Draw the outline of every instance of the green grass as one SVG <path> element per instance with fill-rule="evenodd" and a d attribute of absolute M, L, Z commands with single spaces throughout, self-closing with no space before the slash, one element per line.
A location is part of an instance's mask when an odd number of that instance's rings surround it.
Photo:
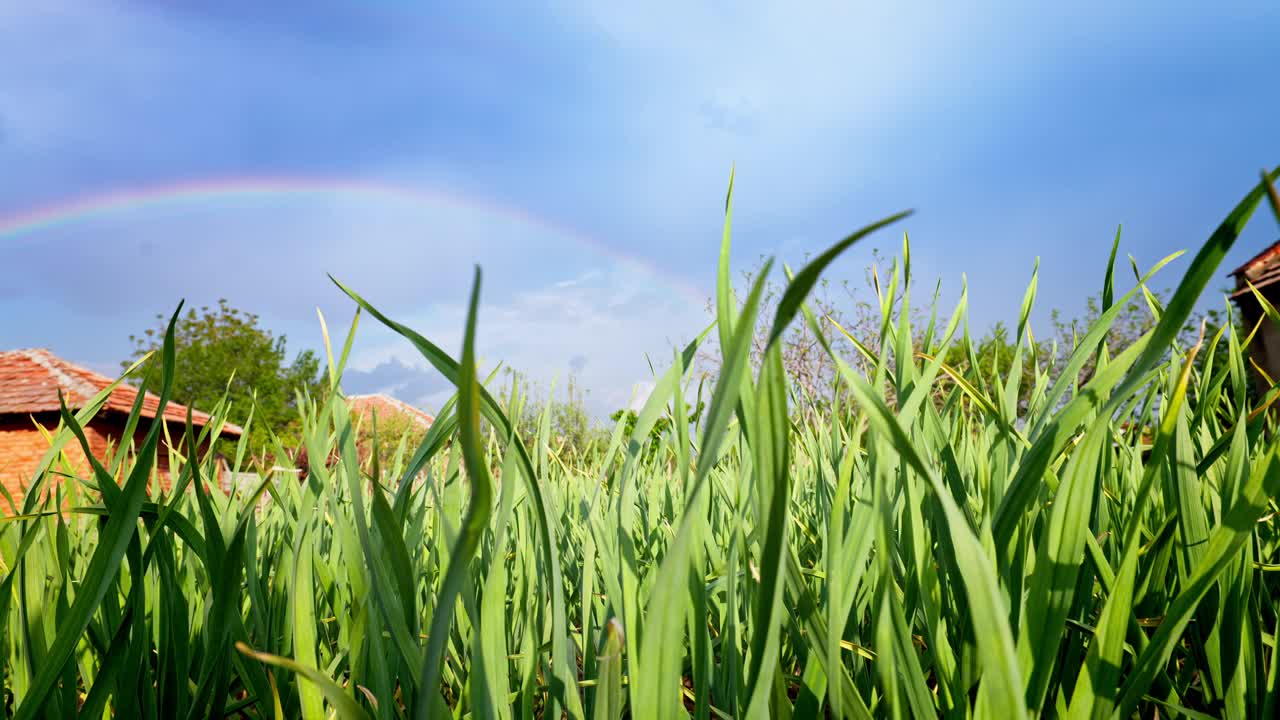
<path fill-rule="evenodd" d="M 627 437 L 621 425 L 590 460 L 556 454 L 546 413 L 535 428 L 515 428 L 524 397 L 493 397 L 475 365 L 475 338 L 484 328 L 478 270 L 459 360 L 340 285 L 361 310 L 402 335 L 459 389 L 418 447 L 401 445 L 387 464 L 357 453 L 354 421 L 339 391 L 301 400 L 302 440 L 312 464 L 306 480 L 268 470 L 258 488 L 225 496 L 211 483 L 213 459 L 172 456 L 176 487 L 165 493 L 150 479 L 155 449 L 178 444 L 155 425 L 136 451 L 118 452 L 78 478 L 62 454 L 102 402 L 69 412 L 33 482 L 53 494 L 30 493 L 22 514 L 0 524 L 0 610 L 6 717 L 561 717 L 1030 717 L 1276 717 L 1279 508 L 1280 472 L 1271 391 L 1250 405 L 1247 338 L 1229 327 L 1187 348 L 1177 340 L 1207 284 L 1266 191 L 1266 181 L 1249 194 L 1196 254 L 1166 305 L 1140 286 L 1114 298 L 1114 251 L 1102 278 L 1104 310 L 1054 378 L 1038 367 L 1024 389 L 1022 365 L 1037 356 L 1027 327 L 1035 281 L 1023 301 L 1014 359 L 1004 368 L 945 366 L 943 357 L 976 356 L 965 327 L 964 295 L 945 325 L 913 328 L 909 251 L 878 287 L 880 337 L 848 339 L 803 304 L 825 267 L 860 238 L 904 217 L 898 214 L 853 234 L 793 274 L 772 318 L 759 318 L 764 274 L 740 303 L 729 284 L 730 201 L 727 205 L 714 330 L 722 363 L 712 389 L 694 384 L 693 362 L 712 328 L 674 356 Z M 838 364 L 840 382 L 823 417 L 799 422 L 777 343 L 798 321 L 812 325 Z M 1130 347 L 1110 357 L 1102 341 L 1122 306 L 1146 302 L 1156 326 Z M 170 334 L 152 389 L 167 396 L 175 352 Z M 707 405 L 691 432 L 648 433 L 660 418 L 681 429 L 699 400 Z M 337 389 L 356 326 L 336 358 L 329 347 L 329 388 Z M 752 364 L 753 335 L 762 326 L 774 344 Z M 1083 386 L 1076 373 L 1090 362 L 1095 371 Z"/>

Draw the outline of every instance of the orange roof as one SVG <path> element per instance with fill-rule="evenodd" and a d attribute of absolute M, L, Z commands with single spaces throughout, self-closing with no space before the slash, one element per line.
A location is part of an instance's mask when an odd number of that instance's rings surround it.
<path fill-rule="evenodd" d="M 26 414 L 59 410 L 58 390 L 62 391 L 68 407 L 74 409 L 82 407 L 101 391 L 112 383 L 112 379 L 61 359 L 44 349 L 20 349 L 0 352 L 0 414 L 19 413 Z M 129 413 L 137 397 L 138 389 L 123 383 L 109 394 L 104 410 Z M 163 419 L 185 424 L 188 408 L 170 401 L 164 409 Z M 154 418 L 159 410 L 159 398 L 148 391 L 142 399 L 141 417 Z M 193 425 L 204 426 L 213 419 L 207 413 L 191 409 Z M 223 433 L 236 436 L 242 434 L 242 428 L 226 422 L 223 426 Z"/>
<path fill-rule="evenodd" d="M 366 417 L 375 411 L 380 418 L 386 418 L 394 414 L 398 414 L 406 416 L 424 430 L 430 428 L 434 420 L 434 416 L 418 408 L 386 394 L 379 393 L 353 396 L 347 396 L 347 403 L 350 409 Z"/>

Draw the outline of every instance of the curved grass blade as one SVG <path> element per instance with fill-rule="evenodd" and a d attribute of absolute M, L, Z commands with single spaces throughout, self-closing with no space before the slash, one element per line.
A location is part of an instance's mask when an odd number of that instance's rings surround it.
<path fill-rule="evenodd" d="M 552 647 L 552 669 L 560 690 L 557 697 L 562 699 L 572 720 L 580 720 L 583 715 L 579 695 L 574 689 L 577 684 L 575 665 L 570 658 L 570 644 L 563 587 L 560 583 L 549 583 L 551 593 Z M 520 442 L 514 445 L 521 472 L 534 498 L 533 506 L 538 521 L 540 550 L 545 561 L 548 574 L 552 577 L 561 577 L 561 563 L 558 551 L 558 532 L 550 505 L 528 452 Z M 390 319 L 352 290 L 330 275 L 331 280 L 356 303 L 385 325 L 411 342 L 427 361 L 455 385 L 460 384 L 460 364 L 433 343 L 406 326 Z M 502 435 L 511 434 L 513 425 L 498 404 L 484 387 L 479 387 L 480 409 L 485 419 L 492 423 Z"/>
<path fill-rule="evenodd" d="M 470 486 L 470 501 L 454 547 L 451 552 L 449 566 L 437 598 L 437 604 L 428 632 L 428 645 L 421 669 L 419 687 L 425 696 L 418 704 L 416 718 L 426 720 L 439 705 L 440 697 L 436 689 L 439 685 L 445 649 L 453 619 L 456 601 L 466 576 L 470 571 L 470 561 L 477 551 L 492 512 L 493 490 L 480 432 L 480 387 L 477 375 L 475 347 L 476 324 L 482 272 L 476 267 L 465 330 L 458 384 L 459 439 Z M 476 627 L 474 632 L 483 632 L 483 628 Z"/>
<path fill-rule="evenodd" d="M 625 697 L 622 685 L 622 675 L 624 640 L 621 625 L 616 618 L 610 620 L 605 626 L 605 639 L 598 658 L 598 682 L 592 720 L 620 720 L 623 716 Z"/>
<path fill-rule="evenodd" d="M 236 642 L 235 647 L 241 653 L 264 663 L 289 670 L 302 677 L 317 687 L 341 720 L 369 720 L 369 716 L 351 695 L 314 667 L 302 664 L 288 658 L 255 650 L 242 642 Z"/>

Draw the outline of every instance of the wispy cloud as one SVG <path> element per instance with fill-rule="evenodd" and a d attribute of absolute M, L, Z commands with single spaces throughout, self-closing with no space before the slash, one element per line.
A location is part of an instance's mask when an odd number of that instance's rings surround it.
<path fill-rule="evenodd" d="M 478 352 L 487 373 L 500 364 L 530 376 L 545 394 L 556 378 L 561 392 L 571 374 L 581 388 L 588 389 L 587 407 L 601 416 L 628 405 L 636 389 L 651 380 L 650 359 L 655 367 L 667 367 L 674 347 L 688 343 L 709 319 L 702 307 L 625 271 L 601 272 L 595 280 L 566 287 L 549 286 L 518 293 L 506 301 L 483 302 L 478 319 Z M 399 319 L 451 352 L 459 352 L 466 310 L 462 302 L 433 304 L 428 309 Z M 359 341 L 351 364 L 361 381 L 387 371 L 421 367 L 411 347 L 401 340 L 367 343 Z M 452 393 L 448 388 L 414 399 L 434 408 Z"/>

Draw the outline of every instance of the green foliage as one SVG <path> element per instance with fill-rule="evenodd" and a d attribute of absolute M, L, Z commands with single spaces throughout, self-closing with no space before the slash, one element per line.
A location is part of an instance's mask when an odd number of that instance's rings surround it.
<path fill-rule="evenodd" d="M 574 375 L 569 375 L 565 386 L 563 398 L 557 395 L 553 386 L 544 399 L 525 376 L 517 371 L 507 368 L 508 387 L 506 392 L 522 399 L 513 419 L 520 437 L 528 444 L 535 443 L 545 421 L 551 446 L 567 460 L 588 463 L 599 456 L 609 437 L 586 408 L 586 393 Z"/>
<path fill-rule="evenodd" d="M 376 417 L 376 426 L 372 415 L 353 420 L 356 428 L 357 447 L 362 453 L 361 461 L 366 463 L 375 452 L 379 462 L 384 465 L 392 463 L 396 454 L 403 451 L 402 446 L 410 450 L 419 446 L 425 437 L 427 431 L 414 418 L 402 413 L 392 413 L 386 416 L 379 413 Z"/>
<path fill-rule="evenodd" d="M 623 426 L 623 437 L 629 439 L 633 437 L 635 427 L 639 416 L 634 410 L 626 409 L 620 409 L 611 414 L 610 419 L 616 422 L 621 422 Z M 647 441 L 654 445 L 658 444 L 671 426 L 670 418 L 660 416 L 649 431 Z"/>
<path fill-rule="evenodd" d="M 311 350 L 304 350 L 288 361 L 285 335 L 276 336 L 259 325 L 257 315 L 232 308 L 224 298 L 214 307 L 192 308 L 178 320 L 175 330 L 177 352 L 174 386 L 174 400 L 206 412 L 226 396 L 230 403 L 224 414 L 227 421 L 243 426 L 252 412 L 254 421 L 250 429 L 250 447 L 256 454 L 266 449 L 272 434 L 296 443 L 297 411 L 295 399 L 299 390 L 317 394 L 320 387 L 320 359 Z M 126 368 L 134 360 L 158 349 L 164 330 L 164 324 L 145 330 L 141 336 L 129 336 L 134 348 L 131 359 L 121 364 Z M 162 324 L 164 317 L 156 316 Z"/>
<path fill-rule="evenodd" d="M 647 457 L 652 459 L 663 444 L 664 438 L 673 426 L 672 421 L 667 415 L 656 419 L 647 435 Z M 621 425 L 622 439 L 631 440 L 634 436 L 639 416 L 635 410 L 627 409 L 619 409 L 610 415 L 610 420 Z M 688 423 L 695 426 L 699 421 L 706 406 L 705 402 L 698 400 L 696 407 L 688 417 Z"/>
<path fill-rule="evenodd" d="M 518 385 L 500 403 L 476 374 L 475 343 L 484 326 L 476 278 L 460 361 L 342 287 L 362 309 L 404 337 L 459 390 L 415 448 L 362 459 L 335 365 L 328 385 L 298 404 L 298 435 L 311 463 L 305 479 L 259 467 L 261 482 L 225 494 L 209 481 L 213 458 L 173 459 L 174 487 L 149 484 L 158 424 L 135 456 L 126 447 L 79 478 L 65 453 L 106 395 L 65 419 L 34 479 L 56 490 L 53 499 L 30 493 L 22 514 L 0 525 L 0 627 L 4 717 L 340 717 L 605 718 L 850 717 L 1276 717 L 1280 695 L 1275 644 L 1280 621 L 1280 443 L 1270 405 L 1280 386 L 1257 399 L 1243 391 L 1250 340 L 1235 328 L 1179 339 L 1199 296 L 1265 191 L 1260 186 L 1219 226 L 1164 303 L 1146 296 L 1147 272 L 1132 292 L 1105 297 L 1052 378 L 1029 345 L 994 332 L 986 349 L 963 333 L 968 296 L 931 332 L 914 329 L 907 252 L 880 287 L 877 336 L 847 356 L 796 292 L 762 324 L 782 331 L 753 355 L 770 267 L 767 262 L 740 304 L 729 286 L 727 231 L 715 308 L 720 362 L 704 411 L 689 411 L 688 388 L 706 331 L 676 354 L 639 411 L 620 414 L 599 451 L 580 453 L 552 434 L 554 407 L 532 417 Z M 788 381 L 782 349 L 789 319 L 807 325 L 843 387 L 829 416 L 793 412 L 801 393 Z M 1125 347 L 1107 347 L 1106 336 L 1130 304 L 1141 302 L 1154 321 Z M 177 364 L 171 332 L 153 381 L 169 397 Z M 957 344 L 968 366 L 947 364 Z M 651 445 L 669 462 L 646 462 Z M 1031 293 L 1017 321 L 1025 329 Z"/>

